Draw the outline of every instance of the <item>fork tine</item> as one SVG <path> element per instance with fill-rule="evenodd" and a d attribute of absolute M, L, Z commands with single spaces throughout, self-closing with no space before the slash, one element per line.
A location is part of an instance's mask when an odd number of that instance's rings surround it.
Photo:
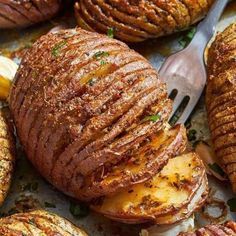
<path fill-rule="evenodd" d="M 172 112 L 170 118 L 172 117 L 178 108 L 184 98 L 184 95 L 182 93 L 178 93 L 173 101 L 173 105 Z"/>
<path fill-rule="evenodd" d="M 191 113 L 193 110 L 193 109 L 196 105 L 198 101 L 198 97 L 190 97 L 190 99 L 182 114 L 181 115 L 178 120 L 177 123 L 184 124 L 187 120 L 191 114 Z"/>

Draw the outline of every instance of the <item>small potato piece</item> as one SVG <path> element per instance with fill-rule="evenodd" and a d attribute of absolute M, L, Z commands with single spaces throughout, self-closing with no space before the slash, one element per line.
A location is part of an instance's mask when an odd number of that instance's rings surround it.
<path fill-rule="evenodd" d="M 172 224 L 186 218 L 192 214 L 195 210 L 201 206 L 207 195 L 207 183 L 205 169 L 203 163 L 195 153 L 188 153 L 170 160 L 161 172 L 147 182 L 135 185 L 111 197 L 106 197 L 101 201 L 91 207 L 96 211 L 99 212 L 110 218 L 127 223 L 139 223 L 148 221 L 152 221 L 158 224 Z"/>
<path fill-rule="evenodd" d="M 70 222 L 65 219 L 58 216 L 52 213 L 47 212 L 42 210 L 31 211 L 31 212 L 15 214 L 4 218 L 0 219 L 0 235 L 22 235 L 39 236 L 37 235 L 44 236 L 50 235 L 65 236 L 88 236 L 85 232 L 79 228 L 75 226 Z"/>
<path fill-rule="evenodd" d="M 14 165 L 15 157 L 15 145 L 13 136 L 13 132 L 11 122 L 9 121 L 8 112 L 7 110 L 0 110 L 0 171 L 0 205 L 2 204 L 5 198 L 10 186 L 12 175 Z"/>

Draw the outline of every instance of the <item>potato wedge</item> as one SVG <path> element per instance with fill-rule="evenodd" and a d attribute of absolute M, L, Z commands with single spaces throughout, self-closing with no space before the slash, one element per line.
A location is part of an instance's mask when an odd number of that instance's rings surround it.
<path fill-rule="evenodd" d="M 135 185 L 113 196 L 107 197 L 93 204 L 91 208 L 112 219 L 127 223 L 139 223 L 148 221 L 152 221 L 158 224 L 172 224 L 186 218 L 192 214 L 195 210 L 201 206 L 207 195 L 208 190 L 205 169 L 202 162 L 195 153 L 188 153 L 170 160 L 161 172 L 147 182 Z"/>
<path fill-rule="evenodd" d="M 20 213 L 16 214 L 0 219 L 0 235 L 16 235 L 39 236 L 37 235 L 44 236 L 52 235 L 63 236 L 85 236 L 87 235 L 84 231 L 79 228 L 75 226 L 70 222 L 65 219 L 60 217 L 55 214 L 51 213 L 41 210 L 36 210 L 30 212 L 24 213 Z"/>
<path fill-rule="evenodd" d="M 1 168 L 0 175 L 0 205 L 2 204 L 10 187 L 12 175 L 15 159 L 15 141 L 13 135 L 13 131 L 11 122 L 9 120 L 9 115 L 8 110 L 0 110 L 0 170 Z"/>

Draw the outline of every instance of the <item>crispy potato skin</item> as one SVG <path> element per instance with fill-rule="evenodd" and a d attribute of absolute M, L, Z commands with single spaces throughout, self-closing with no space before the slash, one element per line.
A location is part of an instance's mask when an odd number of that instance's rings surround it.
<path fill-rule="evenodd" d="M 15 140 L 13 134 L 13 127 L 11 122 L 9 118 L 9 111 L 5 109 L 3 110 L 4 109 L 0 110 L 0 170 L 1 168 L 0 175 L 0 205 L 2 204 L 5 199 L 6 196 L 10 186 L 12 177 L 15 159 Z"/>
<path fill-rule="evenodd" d="M 126 42 L 136 42 L 143 41 L 150 38 L 156 38 L 161 36 L 170 34 L 174 32 L 186 29 L 187 27 L 203 18 L 206 14 L 214 0 L 186 0 L 182 1 L 174 0 L 169 0 L 165 1 L 159 0 L 155 1 L 137 0 L 111 0 L 107 1 L 103 0 L 81 0 L 76 2 L 75 7 L 75 14 L 79 25 L 83 28 L 102 33 L 106 33 L 112 28 L 114 32 L 114 36 Z"/>
<path fill-rule="evenodd" d="M 0 219 L 0 235 L 19 236 L 23 235 L 32 236 L 55 236 L 53 235 L 62 236 L 88 236 L 85 232 L 77 227 L 67 220 L 52 213 L 47 212 L 43 210 L 36 210 L 29 212 L 16 214 Z"/>
<path fill-rule="evenodd" d="M 209 49 L 208 60 L 208 77 L 206 95 L 206 103 L 208 114 L 208 120 L 213 142 L 214 148 L 217 156 L 222 163 L 223 166 L 231 181 L 234 192 L 236 191 L 236 164 L 235 166 L 236 158 L 236 118 L 235 114 L 236 110 L 236 82 L 235 78 L 236 70 L 236 63 L 235 59 L 236 55 L 236 22 L 224 30 L 222 33 L 218 34 L 215 40 Z"/>
<path fill-rule="evenodd" d="M 18 0 L 14 1 L 10 0 L 0 0 L 0 29 L 26 27 L 36 23 L 44 21 L 49 19 L 56 15 L 60 8 L 61 2 L 61 0 Z"/>
<path fill-rule="evenodd" d="M 143 146 L 149 139 L 153 135 L 162 129 L 167 120 L 173 105 L 167 97 L 166 86 L 159 79 L 157 73 L 145 58 L 130 49 L 124 43 L 93 32 L 88 32 L 81 29 L 71 29 L 48 34 L 40 38 L 28 52 L 22 62 L 15 79 L 10 96 L 10 108 L 13 115 L 19 137 L 30 160 L 39 170 L 43 176 L 64 192 L 77 198 L 89 201 L 93 198 L 108 194 L 109 189 L 104 188 L 98 193 L 92 191 L 83 198 L 85 179 L 98 169 L 106 168 L 108 169 L 122 161 L 125 163 L 139 147 Z M 146 174 L 145 170 L 138 181 L 144 181 Z M 124 188 L 130 185 L 130 180 L 120 186 Z M 162 168 L 165 162 L 154 168 Z M 154 175 L 153 166 L 149 171 Z M 179 147 L 183 146 L 179 141 Z M 173 153 L 170 157 L 177 154 Z"/>
<path fill-rule="evenodd" d="M 236 223 L 232 221 L 229 221 L 223 224 L 217 225 L 211 224 L 213 225 L 208 225 L 203 228 L 201 228 L 197 230 L 194 232 L 181 233 L 177 236 L 235 236 L 236 234 Z"/>

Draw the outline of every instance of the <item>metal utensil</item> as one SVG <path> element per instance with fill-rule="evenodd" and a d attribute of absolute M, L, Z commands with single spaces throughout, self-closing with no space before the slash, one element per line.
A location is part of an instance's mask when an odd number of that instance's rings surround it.
<path fill-rule="evenodd" d="M 199 24 L 197 28 L 196 33 L 191 42 L 185 49 L 168 57 L 160 69 L 159 73 L 161 78 L 167 85 L 168 92 L 173 98 L 173 111 L 170 117 L 171 119 L 175 113 L 183 102 L 184 99 L 185 106 L 181 114 L 176 119 L 177 123 L 185 123 L 188 118 L 193 110 L 199 99 L 205 86 L 207 77 L 205 68 L 204 57 L 204 52 L 207 45 L 209 41 L 213 36 L 215 31 L 215 27 L 225 7 L 229 1 L 227 0 L 216 0 L 209 12 L 206 18 Z"/>

